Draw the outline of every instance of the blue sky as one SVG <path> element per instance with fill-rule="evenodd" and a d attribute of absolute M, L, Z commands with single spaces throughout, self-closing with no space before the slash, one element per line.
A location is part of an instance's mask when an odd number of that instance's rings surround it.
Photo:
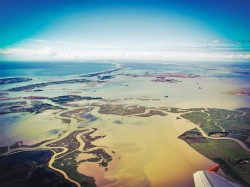
<path fill-rule="evenodd" d="M 20 54 L 28 55 L 37 58 L 41 58 L 47 55 L 48 58 L 85 58 L 87 53 L 93 58 L 97 55 L 100 57 L 119 56 L 126 55 L 133 52 L 132 57 L 137 52 L 141 54 L 148 51 L 172 49 L 179 50 L 195 48 L 227 48 L 231 51 L 235 49 L 244 51 L 249 50 L 250 40 L 250 0 L 164 0 L 166 1 L 136 0 L 118 0 L 114 1 L 96 0 L 87 1 L 81 0 L 0 0 L 0 57 L 7 59 L 10 58 L 21 58 Z M 81 56 L 84 52 L 85 56 Z"/>

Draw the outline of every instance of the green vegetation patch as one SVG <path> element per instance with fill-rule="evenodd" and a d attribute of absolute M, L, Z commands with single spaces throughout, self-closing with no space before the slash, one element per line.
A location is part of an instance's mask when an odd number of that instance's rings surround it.
<path fill-rule="evenodd" d="M 70 178 L 80 183 L 82 187 L 88 186 L 89 187 L 96 187 L 95 181 L 93 177 L 87 176 L 83 174 L 78 172 L 77 169 L 79 163 L 76 161 L 78 156 L 81 152 L 77 150 L 76 150 L 64 156 L 59 159 L 56 159 L 53 164 L 54 167 L 59 169 L 65 171 L 69 178 Z"/>
<path fill-rule="evenodd" d="M 179 137 L 185 141 L 191 146 L 199 152 L 210 159 L 222 165 L 223 171 L 229 176 L 233 178 L 243 185 L 250 186 L 250 154 L 241 148 L 239 144 L 232 140 L 216 140 L 202 137 L 202 135 L 198 132 L 197 134 L 197 129 L 195 129 L 186 132 Z"/>
<path fill-rule="evenodd" d="M 51 98 L 48 100 L 50 100 L 58 104 L 67 104 L 69 102 L 84 100 L 99 100 L 103 98 L 99 97 L 85 97 L 77 95 L 63 95 L 65 96 L 60 96 Z"/>
<path fill-rule="evenodd" d="M 14 113 L 25 112 L 36 113 L 36 114 L 44 112 L 46 110 L 60 110 L 65 109 L 59 106 L 55 106 L 47 103 L 40 102 L 42 101 L 38 101 L 34 102 L 33 100 L 32 105 L 19 105 L 9 106 L 5 108 L 1 108 L 0 111 L 0 115 L 3 114 Z M 19 103 L 21 102 L 17 102 L 15 103 Z"/>
<path fill-rule="evenodd" d="M 148 117 L 156 115 L 162 116 L 166 116 L 167 114 L 161 111 L 155 110 L 150 110 L 148 113 L 142 114 L 137 115 L 137 116 L 142 117 Z"/>
<path fill-rule="evenodd" d="M 52 151 L 46 150 L 41 150 L 37 151 L 25 151 L 5 156 L 0 156 L 0 186 L 9 187 L 17 186 L 20 187 L 48 186 L 59 187 L 63 186 L 66 187 L 75 187 L 75 184 L 71 183 L 70 181 L 66 180 L 62 174 L 56 171 L 55 171 L 48 167 L 48 163 L 51 158 L 53 154 Z"/>
<path fill-rule="evenodd" d="M 146 109 L 144 106 L 127 106 L 119 104 L 115 105 L 109 104 L 103 104 L 105 105 L 101 105 L 99 111 L 97 111 L 101 114 L 105 114 L 122 115 L 122 116 L 129 115 L 134 115 L 142 113 L 144 113 Z"/>
<path fill-rule="evenodd" d="M 186 113 L 185 113 L 180 116 L 200 126 L 205 133 L 210 134 L 216 133 L 219 132 L 226 132 L 227 136 L 233 138 L 238 139 L 242 141 L 246 141 L 250 135 L 250 109 L 248 108 L 239 109 L 235 110 L 228 110 L 222 109 L 210 108 L 206 110 L 194 111 L 193 111 Z"/>

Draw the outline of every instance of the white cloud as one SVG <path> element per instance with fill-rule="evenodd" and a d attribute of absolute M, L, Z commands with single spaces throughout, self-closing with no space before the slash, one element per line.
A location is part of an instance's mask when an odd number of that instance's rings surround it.
<path fill-rule="evenodd" d="M 205 61 L 218 61 L 239 60 L 243 60 L 250 59 L 250 53 L 238 50 L 234 51 L 232 49 L 224 48 L 216 49 L 218 48 L 194 48 L 161 48 L 143 49 L 113 48 L 108 46 L 98 45 L 90 45 L 78 43 L 65 42 L 61 41 L 54 41 L 35 39 L 29 39 L 31 40 L 26 40 L 19 44 L 9 48 L 0 49 L 0 59 L 5 60 L 13 60 L 17 61 L 30 60 L 52 60 L 75 60 L 98 59 L 127 59 L 168 60 L 175 61 L 173 60 L 192 61 L 198 60 Z M 216 44 L 223 42 L 219 40 L 214 40 L 211 42 L 218 43 Z"/>
<path fill-rule="evenodd" d="M 14 48 L 0 49 L 0 55 L 3 57 L 8 58 L 6 59 L 10 58 L 10 59 L 14 58 L 19 59 L 17 58 L 24 59 L 29 58 L 33 59 L 46 58 L 55 58 L 57 55 L 57 53 L 52 49 L 48 47 L 46 47 L 38 50 L 36 49 L 32 49 Z"/>
<path fill-rule="evenodd" d="M 213 40 L 205 41 L 201 41 L 201 43 L 212 44 L 224 44 L 228 45 L 232 44 L 233 45 L 246 44 L 250 44 L 250 40 L 225 40 L 215 39 L 211 39 Z"/>
<path fill-rule="evenodd" d="M 64 44 L 64 46 L 77 47 L 84 48 L 91 49 L 89 48 L 101 49 L 105 49 L 110 48 L 110 49 L 114 48 L 114 47 L 106 45 L 95 44 L 83 43 L 73 42 L 69 42 L 56 40 L 52 40 L 34 39 L 25 39 L 22 44 L 36 45 L 40 45 L 54 46 L 59 47 L 57 46 L 63 47 Z"/>
<path fill-rule="evenodd" d="M 209 43 L 215 44 L 219 44 L 224 43 L 222 40 L 214 39 L 212 40 L 210 40 Z"/>
<path fill-rule="evenodd" d="M 3 59 L 8 60 L 73 60 L 96 59 L 147 59 L 184 60 L 202 60 L 206 61 L 221 60 L 250 59 L 250 53 L 234 52 L 213 52 L 206 50 L 201 51 L 179 50 L 140 50 L 118 49 L 112 50 L 108 49 L 104 50 L 75 50 L 67 52 L 57 51 L 47 47 L 48 48 L 36 49 L 28 49 L 16 48 L 0 49 L 0 55 Z"/>

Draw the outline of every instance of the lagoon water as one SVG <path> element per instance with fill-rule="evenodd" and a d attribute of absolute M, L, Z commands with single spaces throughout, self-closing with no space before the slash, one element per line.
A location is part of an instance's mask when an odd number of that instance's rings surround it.
<path fill-rule="evenodd" d="M 86 124 L 82 122 L 87 128 L 98 128 L 97 133 L 107 136 L 94 144 L 105 147 L 109 152 L 115 151 L 116 153 L 107 172 L 97 164 L 88 162 L 80 164 L 77 170 L 87 175 L 95 177 L 96 184 L 100 186 L 123 186 L 184 187 L 194 186 L 192 175 L 195 171 L 211 168 L 214 163 L 197 152 L 177 137 L 183 133 L 195 127 L 192 123 L 182 119 L 177 120 L 178 114 L 169 114 L 165 116 L 154 116 L 146 118 L 131 116 L 107 115 L 98 113 L 98 107 L 89 113 L 98 119 Z M 113 104 L 139 105 L 149 107 L 178 107 L 182 108 L 205 107 L 232 109 L 249 106 L 250 102 L 249 97 L 241 97 L 228 94 L 225 92 L 247 87 L 249 79 L 249 69 L 245 66 L 236 66 L 232 64 L 213 66 L 206 64 L 181 65 L 177 64 L 157 64 L 127 63 L 121 65 L 125 67 L 116 73 L 113 79 L 107 80 L 102 84 L 91 85 L 85 84 L 76 84 L 54 85 L 43 87 L 41 92 L 26 91 L 22 92 L 9 92 L 9 97 L 14 99 L 0 102 L 12 102 L 19 98 L 30 96 L 43 96 L 52 97 L 71 94 L 83 96 L 102 97 L 108 100 Z M 40 114 L 8 114 L 0 116 L 0 120 L 5 122 L 0 125 L 0 132 L 4 132 L 0 138 L 0 146 L 10 145 L 18 141 L 22 141 L 26 144 L 31 145 L 49 139 L 57 138 L 62 131 L 73 130 L 67 124 L 56 118 L 52 111 L 47 111 Z M 70 79 L 71 76 L 109 70 L 116 68 L 117 64 L 109 63 L 33 63 L 3 62 L 0 67 L 0 77 L 24 76 L 37 78 L 33 81 L 8 85 L 12 87 L 31 84 L 47 80 Z M 125 76 L 125 74 L 147 73 L 168 72 L 201 74 L 201 77 L 193 79 L 178 79 L 182 81 L 178 83 L 152 82 L 150 77 L 135 77 Z M 89 105 L 91 101 L 79 101 L 75 103 L 84 106 Z M 0 92 L 5 92 L 6 86 L 1 88 Z M 50 101 L 42 100 L 47 103 L 55 104 Z M 113 123 L 120 120 L 120 124 Z"/>

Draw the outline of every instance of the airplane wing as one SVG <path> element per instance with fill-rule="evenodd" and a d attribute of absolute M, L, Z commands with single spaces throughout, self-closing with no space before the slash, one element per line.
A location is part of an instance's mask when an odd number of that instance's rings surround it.
<path fill-rule="evenodd" d="M 197 172 L 193 174 L 195 185 L 195 187 L 242 187 L 242 186 L 231 181 L 217 174 L 217 170 L 219 169 L 220 165 L 218 165 L 214 167 L 207 171 L 197 171 Z"/>

